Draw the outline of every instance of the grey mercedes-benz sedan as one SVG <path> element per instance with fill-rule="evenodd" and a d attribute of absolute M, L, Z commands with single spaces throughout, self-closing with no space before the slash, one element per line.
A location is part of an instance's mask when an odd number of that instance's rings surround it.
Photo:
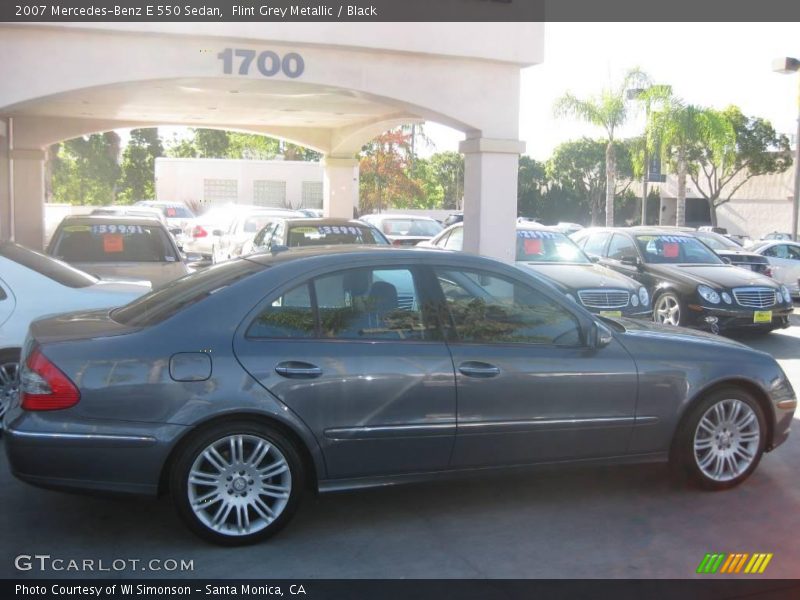
<path fill-rule="evenodd" d="M 485 258 L 427 250 L 340 246 L 291 250 L 236 259 L 178 280 L 117 310 L 69 313 L 33 323 L 23 350 L 20 398 L 8 409 L 5 445 L 14 475 L 36 485 L 65 489 L 155 494 L 169 492 L 186 525 L 205 539 L 227 545 L 250 543 L 274 534 L 291 518 L 304 491 L 353 489 L 503 467 L 574 461 L 622 462 L 669 460 L 703 487 L 720 490 L 740 483 L 752 473 L 762 456 L 787 439 L 797 399 L 785 374 L 771 356 L 706 333 L 636 321 L 595 317 L 534 273 Z"/>

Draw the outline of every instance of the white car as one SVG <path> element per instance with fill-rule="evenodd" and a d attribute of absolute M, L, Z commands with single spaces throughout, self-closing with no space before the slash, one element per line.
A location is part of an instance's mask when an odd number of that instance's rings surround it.
<path fill-rule="evenodd" d="M 218 206 L 214 206 L 198 217 L 191 220 L 184 229 L 185 239 L 183 252 L 195 252 L 212 261 L 222 260 L 228 256 L 238 256 L 231 247 L 238 245 L 240 250 L 245 240 L 250 239 L 264 226 L 256 224 L 256 229 L 252 232 L 253 224 L 247 225 L 248 231 L 243 231 L 244 225 L 241 216 L 257 213 L 280 217 L 302 217 L 303 215 L 295 211 L 291 210 L 246 204 L 223 204 Z M 235 243 L 229 236 L 236 237 Z"/>
<path fill-rule="evenodd" d="M 380 230 L 390 241 L 395 246 L 415 246 L 421 242 L 426 242 L 441 232 L 443 228 L 439 222 L 431 218 L 414 215 L 384 214 L 372 214 L 361 216 L 360 220 Z"/>
<path fill-rule="evenodd" d="M 787 287 L 794 298 L 800 298 L 800 243 L 782 240 L 774 240 L 770 241 L 758 241 L 748 248 L 749 251 L 766 257 L 770 265 L 772 277 Z"/>
<path fill-rule="evenodd" d="M 65 263 L 11 242 L 0 243 L 0 428 L 10 398 L 17 393 L 18 363 L 21 350 L 30 322 L 48 314 L 87 309 L 96 309 L 123 305 L 152 290 L 148 281 L 107 281 L 98 279 Z"/>

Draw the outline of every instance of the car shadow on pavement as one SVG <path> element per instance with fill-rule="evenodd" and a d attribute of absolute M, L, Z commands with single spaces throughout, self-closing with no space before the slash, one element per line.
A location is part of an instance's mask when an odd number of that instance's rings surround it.
<path fill-rule="evenodd" d="M 790 315 L 790 329 L 779 329 L 767 334 L 743 331 L 730 334 L 730 338 L 762 351 L 767 352 L 777 359 L 800 359 L 800 336 L 796 335 L 797 327 L 800 327 L 800 315 Z M 786 335 L 791 331 L 792 335 Z"/>

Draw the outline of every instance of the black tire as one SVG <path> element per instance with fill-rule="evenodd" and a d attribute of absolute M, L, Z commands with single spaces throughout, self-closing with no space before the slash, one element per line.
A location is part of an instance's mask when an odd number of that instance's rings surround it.
<path fill-rule="evenodd" d="M 13 348 L 0 351 L 0 370 L 3 370 L 0 374 L 0 423 L 2 421 L 8 408 L 12 398 L 12 394 L 16 394 L 18 389 L 18 382 L 19 364 L 21 352 L 20 349 Z M 16 371 L 16 387 L 12 388 L 6 386 L 7 380 L 15 378 Z M 2 433 L 2 427 L 0 427 L 0 436 Z"/>
<path fill-rule="evenodd" d="M 169 487 L 176 510 L 189 529 L 204 540 L 223 546 L 238 546 L 256 543 L 268 538 L 280 531 L 292 517 L 298 506 L 305 487 L 305 475 L 303 463 L 297 448 L 280 430 L 265 424 L 242 421 L 225 422 L 198 432 L 179 448 L 169 474 Z M 232 436 L 244 436 L 248 445 L 239 453 L 246 457 L 249 453 L 248 449 L 260 439 L 269 444 L 273 458 L 281 455 L 288 468 L 289 491 L 288 498 L 280 500 L 281 509 L 269 523 L 258 515 L 257 508 L 250 504 L 243 509 L 247 515 L 248 523 L 250 518 L 258 519 L 260 528 L 251 533 L 230 531 L 234 523 L 222 525 L 215 529 L 201 519 L 209 517 L 211 512 L 234 501 L 243 504 L 264 496 L 243 488 L 240 501 L 238 491 L 232 494 L 233 486 L 248 480 L 252 488 L 255 478 L 250 470 L 241 477 L 235 471 L 236 479 L 229 484 L 230 476 L 226 472 L 220 476 L 218 487 L 203 484 L 190 486 L 189 474 L 204 451 L 216 442 L 227 440 Z M 219 500 L 200 503 L 195 496 L 195 503 L 210 511 L 199 516 L 193 508 L 190 494 L 197 494 L 198 489 L 219 495 Z M 239 512 L 238 507 L 236 513 L 228 511 L 222 521 L 226 523 Z M 274 487 L 277 475 L 269 478 L 267 485 Z M 221 453 L 232 465 L 236 461 L 230 461 L 231 454 Z M 284 470 L 280 475 L 284 486 L 286 478 Z M 277 503 L 271 507 L 277 509 Z"/>
<path fill-rule="evenodd" d="M 687 476 L 692 483 L 709 490 L 723 490 L 736 486 L 748 478 L 757 467 L 763 454 L 767 439 L 767 429 L 763 409 L 751 394 L 741 388 L 727 387 L 712 391 L 693 406 L 682 421 L 675 438 L 671 454 L 671 460 L 674 470 Z M 695 440 L 700 430 L 700 421 L 718 405 L 724 407 L 738 400 L 748 407 L 755 418 L 755 422 L 747 427 L 754 428 L 757 424 L 758 438 L 757 442 L 751 442 L 747 451 L 753 454 L 747 465 L 737 475 L 733 469 L 716 479 L 706 473 L 700 464 L 716 447 L 720 452 L 718 444 L 724 444 L 727 440 L 716 437 L 714 433 L 707 433 L 707 429 L 702 429 L 703 443 L 710 443 L 713 447 L 706 450 L 695 451 Z M 742 417 L 747 414 L 745 410 L 740 408 Z M 737 430 L 737 435 L 743 435 L 743 431 Z M 753 432 L 748 429 L 747 435 L 751 436 Z M 736 458 L 735 453 L 731 450 L 732 456 Z"/>
<path fill-rule="evenodd" d="M 653 301 L 653 320 L 657 323 L 662 323 L 657 313 L 659 305 L 663 300 L 668 299 L 673 301 L 677 306 L 679 311 L 677 323 L 666 323 L 667 325 L 680 326 L 686 326 L 687 309 L 685 304 L 677 294 L 668 290 L 656 296 Z"/>

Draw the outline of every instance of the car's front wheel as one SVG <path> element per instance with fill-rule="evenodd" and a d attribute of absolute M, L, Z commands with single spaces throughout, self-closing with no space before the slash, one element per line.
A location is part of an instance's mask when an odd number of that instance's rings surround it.
<path fill-rule="evenodd" d="M 220 424 L 195 436 L 180 450 L 170 474 L 170 488 L 177 511 L 192 531 L 204 539 L 221 545 L 234 546 L 258 542 L 276 533 L 289 521 L 296 509 L 303 491 L 304 477 L 302 460 L 292 442 L 278 430 L 267 425 L 243 421 Z"/>
<path fill-rule="evenodd" d="M 683 324 L 684 320 L 684 313 L 683 304 L 678 296 L 672 292 L 665 292 L 657 297 L 654 303 L 653 315 L 654 321 L 666 325 L 679 326 Z"/>
<path fill-rule="evenodd" d="M 767 430 L 763 410 L 749 392 L 735 388 L 726 388 L 715 391 L 704 398 L 691 410 L 678 433 L 673 459 L 678 461 L 691 478 L 703 487 L 714 490 L 730 488 L 744 481 L 756 468 L 764 451 Z"/>
<path fill-rule="evenodd" d="M 16 397 L 19 392 L 19 373 L 20 349 L 9 349 L 0 351 L 0 422 L 1 424 L 11 403 Z"/>

